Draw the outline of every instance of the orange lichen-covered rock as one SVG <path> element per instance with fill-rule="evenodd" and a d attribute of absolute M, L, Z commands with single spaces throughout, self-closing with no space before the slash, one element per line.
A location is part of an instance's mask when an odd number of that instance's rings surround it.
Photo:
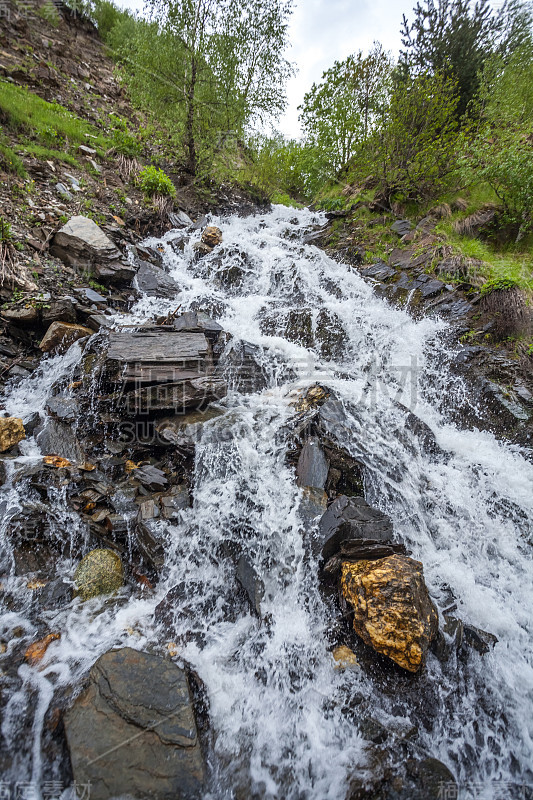
<path fill-rule="evenodd" d="M 50 633 L 43 638 L 31 644 L 27 649 L 25 653 L 25 658 L 31 666 L 33 666 L 40 662 L 44 656 L 49 646 L 52 642 L 61 638 L 61 633 Z"/>
<path fill-rule="evenodd" d="M 343 596 L 354 609 L 354 630 L 364 641 L 378 652 L 387 656 L 404 669 L 415 673 L 422 665 L 430 643 L 437 633 L 438 625 L 438 613 L 430 598 L 423 576 L 422 563 L 402 555 L 393 555 L 373 561 L 364 560 L 353 563 L 347 562 L 342 563 L 341 585 Z"/>

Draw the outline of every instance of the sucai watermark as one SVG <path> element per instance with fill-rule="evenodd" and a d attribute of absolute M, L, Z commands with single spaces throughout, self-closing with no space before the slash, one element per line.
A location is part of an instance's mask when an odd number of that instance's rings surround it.
<path fill-rule="evenodd" d="M 90 800 L 91 792 L 91 782 L 83 783 L 77 782 L 66 784 L 61 781 L 57 781 L 53 780 L 40 782 L 32 781 L 20 781 L 12 782 L 0 780 L 0 800 Z"/>
<path fill-rule="evenodd" d="M 3 19 L 9 22 L 19 18 L 27 19 L 40 8 L 42 9 L 42 4 L 39 4 L 34 0 L 0 0 L 0 20 Z M 85 0 L 70 0 L 66 3 L 61 0 L 47 0 L 46 6 L 52 14 L 62 14 L 66 4 L 72 17 L 83 16 L 86 12 L 87 7 Z"/>
<path fill-rule="evenodd" d="M 470 782 L 459 785 L 454 781 L 440 781 L 438 788 L 437 800 L 531 800 L 533 796 L 533 785 L 511 781 L 500 780 L 487 783 L 477 782 Z"/>

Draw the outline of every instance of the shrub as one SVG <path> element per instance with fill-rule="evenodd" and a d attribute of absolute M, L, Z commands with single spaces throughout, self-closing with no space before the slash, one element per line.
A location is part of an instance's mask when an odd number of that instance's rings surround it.
<path fill-rule="evenodd" d="M 132 157 L 140 155 L 142 151 L 142 144 L 135 135 L 126 129 L 127 130 L 114 130 L 112 137 L 113 147 L 116 152 L 121 155 Z"/>
<path fill-rule="evenodd" d="M 145 196 L 150 197 L 157 195 L 174 197 L 176 193 L 175 187 L 169 177 L 159 168 L 153 166 L 149 166 L 142 169 L 138 177 L 138 183 Z"/>

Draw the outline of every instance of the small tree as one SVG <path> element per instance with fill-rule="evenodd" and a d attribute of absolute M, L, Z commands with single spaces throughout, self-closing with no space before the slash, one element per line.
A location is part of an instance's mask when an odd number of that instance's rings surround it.
<path fill-rule="evenodd" d="M 455 82 L 439 73 L 432 75 L 426 73 L 400 82 L 393 93 L 390 104 L 383 115 L 381 123 L 354 161 L 354 166 L 363 178 L 372 173 L 378 184 L 377 189 L 387 203 L 395 199 L 420 199 L 433 197 L 448 184 L 453 173 L 457 171 L 457 154 L 461 138 L 456 114 L 458 101 Z"/>
<path fill-rule="evenodd" d="M 321 83 L 313 85 L 299 108 L 301 120 L 307 142 L 321 151 L 325 160 L 329 162 L 332 175 L 349 161 L 361 143 L 366 140 L 387 99 L 390 87 L 392 64 L 390 56 L 379 43 L 375 44 L 366 58 L 361 51 L 341 62 L 336 61 L 332 67 L 323 73 Z"/>

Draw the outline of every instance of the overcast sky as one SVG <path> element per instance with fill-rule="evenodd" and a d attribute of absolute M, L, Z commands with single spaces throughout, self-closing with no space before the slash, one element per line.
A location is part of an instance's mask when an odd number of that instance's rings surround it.
<path fill-rule="evenodd" d="M 412 18 L 411 10 L 417 0 L 294 0 L 294 8 L 290 23 L 289 37 L 291 44 L 286 57 L 296 65 L 297 73 L 287 86 L 288 106 L 287 112 L 275 127 L 289 137 L 299 138 L 300 132 L 297 107 L 313 83 L 319 81 L 323 72 L 332 65 L 335 60 L 342 60 L 358 50 L 368 51 L 374 40 L 380 41 L 396 57 L 401 46 L 400 30 L 403 13 Z M 119 5 L 141 11 L 143 0 L 117 0 Z"/>

